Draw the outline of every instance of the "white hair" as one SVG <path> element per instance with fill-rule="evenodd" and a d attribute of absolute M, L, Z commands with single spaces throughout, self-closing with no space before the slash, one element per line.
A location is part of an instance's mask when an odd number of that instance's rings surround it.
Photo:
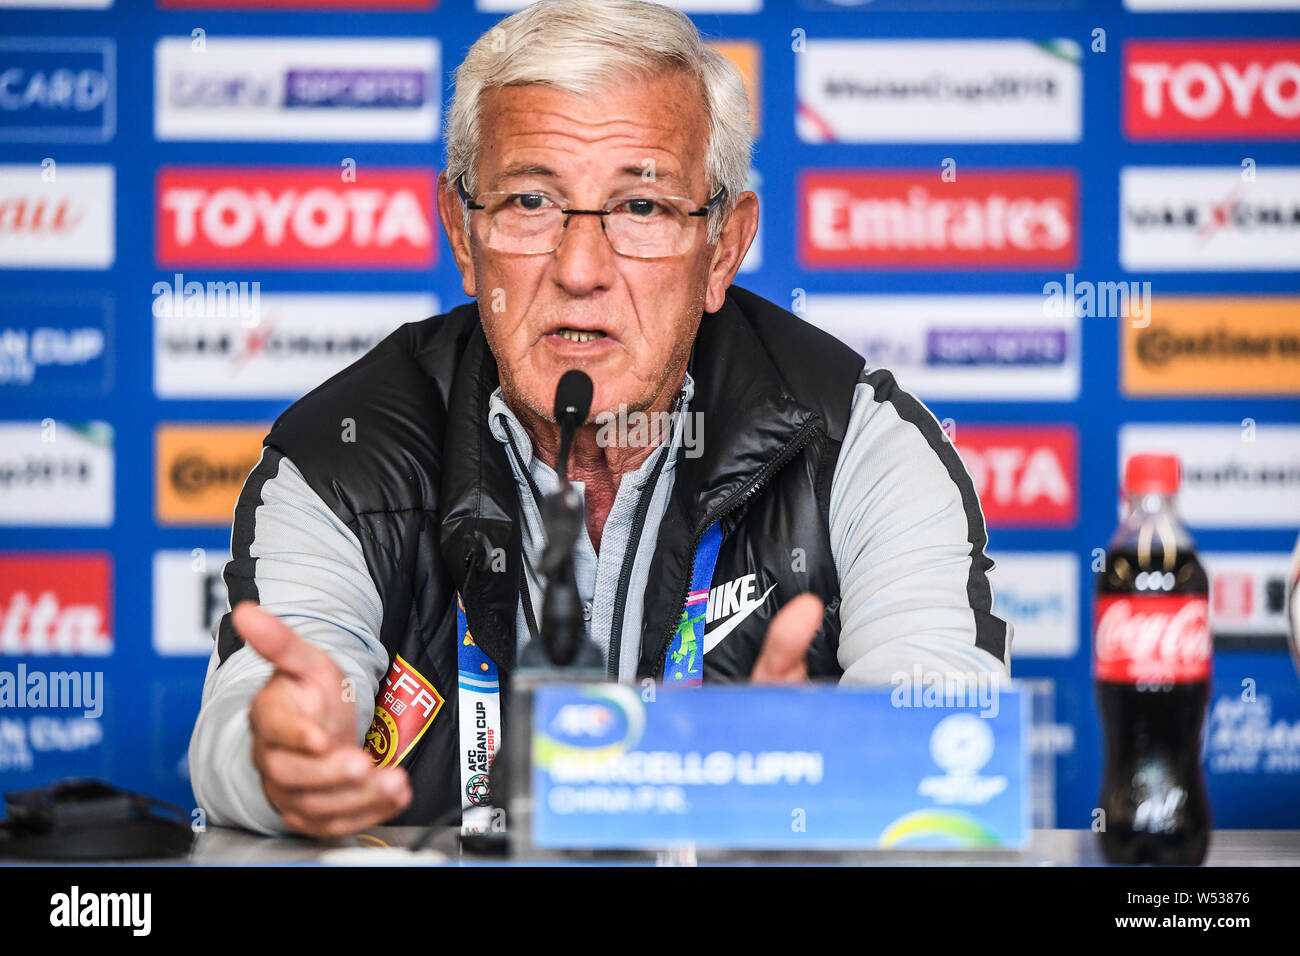
<path fill-rule="evenodd" d="M 727 192 L 709 217 L 709 243 L 717 241 L 725 217 L 747 185 L 753 147 L 753 135 L 748 95 L 739 73 L 724 56 L 704 44 L 697 29 L 685 14 L 657 3 L 643 0 L 539 0 L 497 24 L 473 44 L 455 73 L 455 91 L 447 116 L 445 169 L 451 182 L 464 173 L 467 191 L 473 194 L 480 148 L 481 104 L 485 91 L 508 86 L 541 83 L 585 97 L 630 81 L 644 81 L 674 70 L 682 70 L 699 81 L 710 132 L 704 160 L 711 199 L 721 187 Z M 463 209 L 467 231 L 469 210 Z"/>

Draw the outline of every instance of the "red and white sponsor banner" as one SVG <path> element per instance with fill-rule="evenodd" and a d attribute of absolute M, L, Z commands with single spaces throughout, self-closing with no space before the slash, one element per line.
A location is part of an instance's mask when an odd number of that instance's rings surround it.
<path fill-rule="evenodd" d="M 1123 5 L 1126 10 L 1137 12 L 1156 12 L 1177 13 L 1195 11 L 1216 11 L 1238 13 L 1253 11 L 1273 11 L 1291 9 L 1300 9 L 1300 0 L 1123 0 Z"/>
<path fill-rule="evenodd" d="M 109 655 L 113 650 L 111 593 L 112 565 L 108 554 L 59 553 L 39 554 L 11 552 L 0 556 L 0 656 Z"/>
<path fill-rule="evenodd" d="M 1078 440 L 1075 428 L 1064 425 L 1030 426 L 990 426 L 957 424 L 955 432 L 955 445 L 970 474 L 988 526 L 1023 526 L 1068 527 L 1075 525 L 1078 509 Z"/>
<path fill-rule="evenodd" d="M 1146 596 L 1108 595 L 1099 598 L 1097 604 L 1094 649 L 1094 675 L 1098 680 L 1125 683 L 1146 681 L 1189 682 L 1208 680 L 1211 668 L 1212 646 L 1207 598 L 1182 595 L 1150 595 Z"/>
<path fill-rule="evenodd" d="M 801 263 L 808 268 L 1073 268 L 1078 260 L 1078 189 L 1075 171 L 1030 169 L 1010 171 L 958 170 L 955 181 L 943 181 L 938 168 L 922 170 L 862 171 L 842 170 L 804 172 L 798 180 L 798 246 Z"/>
<path fill-rule="evenodd" d="M 226 266 L 267 268 L 420 269 L 431 267 L 436 259 L 436 236 L 433 226 L 436 171 L 428 168 L 367 168 L 358 173 L 355 182 L 342 181 L 339 168 L 174 167 L 160 170 L 157 180 L 156 260 L 160 267 Z"/>
<path fill-rule="evenodd" d="M 1130 139 L 1300 139 L 1300 42 L 1261 40 L 1204 41 L 1144 40 L 1124 44 L 1124 130 Z"/>
<path fill-rule="evenodd" d="M 437 0 L 158 0 L 159 8 L 234 9 L 256 9 L 269 8 L 292 9 L 340 9 L 361 11 L 397 10 L 401 9 L 420 10 L 432 8 Z"/>

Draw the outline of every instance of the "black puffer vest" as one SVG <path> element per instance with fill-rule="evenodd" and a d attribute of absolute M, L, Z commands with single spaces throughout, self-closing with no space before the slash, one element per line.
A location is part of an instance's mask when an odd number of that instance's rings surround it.
<path fill-rule="evenodd" d="M 469 302 L 441 316 L 404 326 L 362 358 L 293 405 L 277 421 L 264 443 L 292 460 L 318 495 L 357 536 L 383 605 L 381 643 L 431 683 L 444 703 L 401 764 L 410 774 L 415 800 L 393 823 L 424 824 L 460 805 L 456 598 L 461 593 L 475 643 L 500 666 L 504 713 L 515 660 L 521 550 L 517 489 L 504 449 L 488 430 L 488 397 L 499 383 L 496 365 L 481 329 L 477 304 Z M 697 387 L 689 411 L 703 413 L 702 455 L 680 455 L 668 508 L 662 519 L 645 595 L 627 595 L 644 607 L 640 639 L 639 677 L 658 679 L 687 594 L 697 542 L 712 521 L 720 520 L 723 533 L 712 584 L 756 573 L 758 594 L 775 584 L 771 597 L 704 658 L 704 681 L 745 681 L 755 664 L 771 616 L 800 591 L 815 591 L 827 604 L 824 626 L 806 659 L 812 677 L 838 677 L 839 587 L 828 535 L 828 492 L 864 360 L 840 342 L 754 293 L 732 286 L 720 311 L 703 316 L 689 366 Z M 223 659 L 241 644 L 226 620 L 218 636 Z M 504 548 L 506 570 L 493 570 L 490 555 Z M 354 441 L 339 441 L 350 418 Z"/>

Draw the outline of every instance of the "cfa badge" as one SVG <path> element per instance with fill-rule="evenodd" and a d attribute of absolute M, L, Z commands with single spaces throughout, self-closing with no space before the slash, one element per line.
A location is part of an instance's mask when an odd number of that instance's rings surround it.
<path fill-rule="evenodd" d="M 377 700 L 373 718 L 365 738 L 365 748 L 378 768 L 398 764 L 418 741 L 431 724 L 444 703 L 443 698 L 429 681 L 400 656 L 396 655 Z"/>

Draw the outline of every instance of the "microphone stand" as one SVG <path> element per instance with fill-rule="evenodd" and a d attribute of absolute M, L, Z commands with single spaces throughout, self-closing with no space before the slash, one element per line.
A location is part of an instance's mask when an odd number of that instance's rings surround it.
<path fill-rule="evenodd" d="M 558 676 L 565 671 L 594 669 L 603 675 L 601 653 L 586 636 L 582 601 L 577 587 L 574 557 L 574 547 L 585 518 L 581 499 L 567 479 L 562 479 L 561 487 L 543 498 L 541 509 L 547 540 L 539 568 L 546 581 L 543 599 L 539 640 L 526 646 L 520 660 L 522 667 L 539 668 Z"/>
<path fill-rule="evenodd" d="M 510 681 L 509 730 L 503 734 L 504 748 L 492 763 L 489 781 L 495 808 L 527 806 L 531 798 L 530 755 L 533 732 L 532 709 L 533 691 L 547 683 L 601 682 L 607 680 L 602 653 L 586 636 L 582 601 L 578 590 L 573 550 L 585 520 L 583 501 L 568 479 L 568 463 L 576 430 L 587 421 L 594 389 L 589 377 L 579 370 L 570 370 L 561 377 L 556 393 L 554 412 L 561 431 L 557 462 L 558 488 L 543 497 L 540 506 L 546 540 L 538 571 L 546 580 L 538 638 L 525 645 Z M 462 834 L 461 848 L 488 854 L 505 853 L 511 841 L 522 848 L 528 846 L 530 821 L 509 819 L 505 833 Z"/>
<path fill-rule="evenodd" d="M 520 671 L 534 679 L 581 681 L 606 679 L 600 650 L 586 636 L 582 602 L 577 586 L 573 550 L 585 520 L 584 503 L 568 479 L 568 462 L 576 429 L 584 423 L 590 408 L 592 389 L 590 378 L 580 371 L 570 370 L 561 377 L 555 400 L 555 416 L 562 429 L 557 457 L 558 488 L 543 497 L 540 507 L 546 538 L 539 570 L 546 580 L 538 641 L 529 642 L 520 656 Z"/>

